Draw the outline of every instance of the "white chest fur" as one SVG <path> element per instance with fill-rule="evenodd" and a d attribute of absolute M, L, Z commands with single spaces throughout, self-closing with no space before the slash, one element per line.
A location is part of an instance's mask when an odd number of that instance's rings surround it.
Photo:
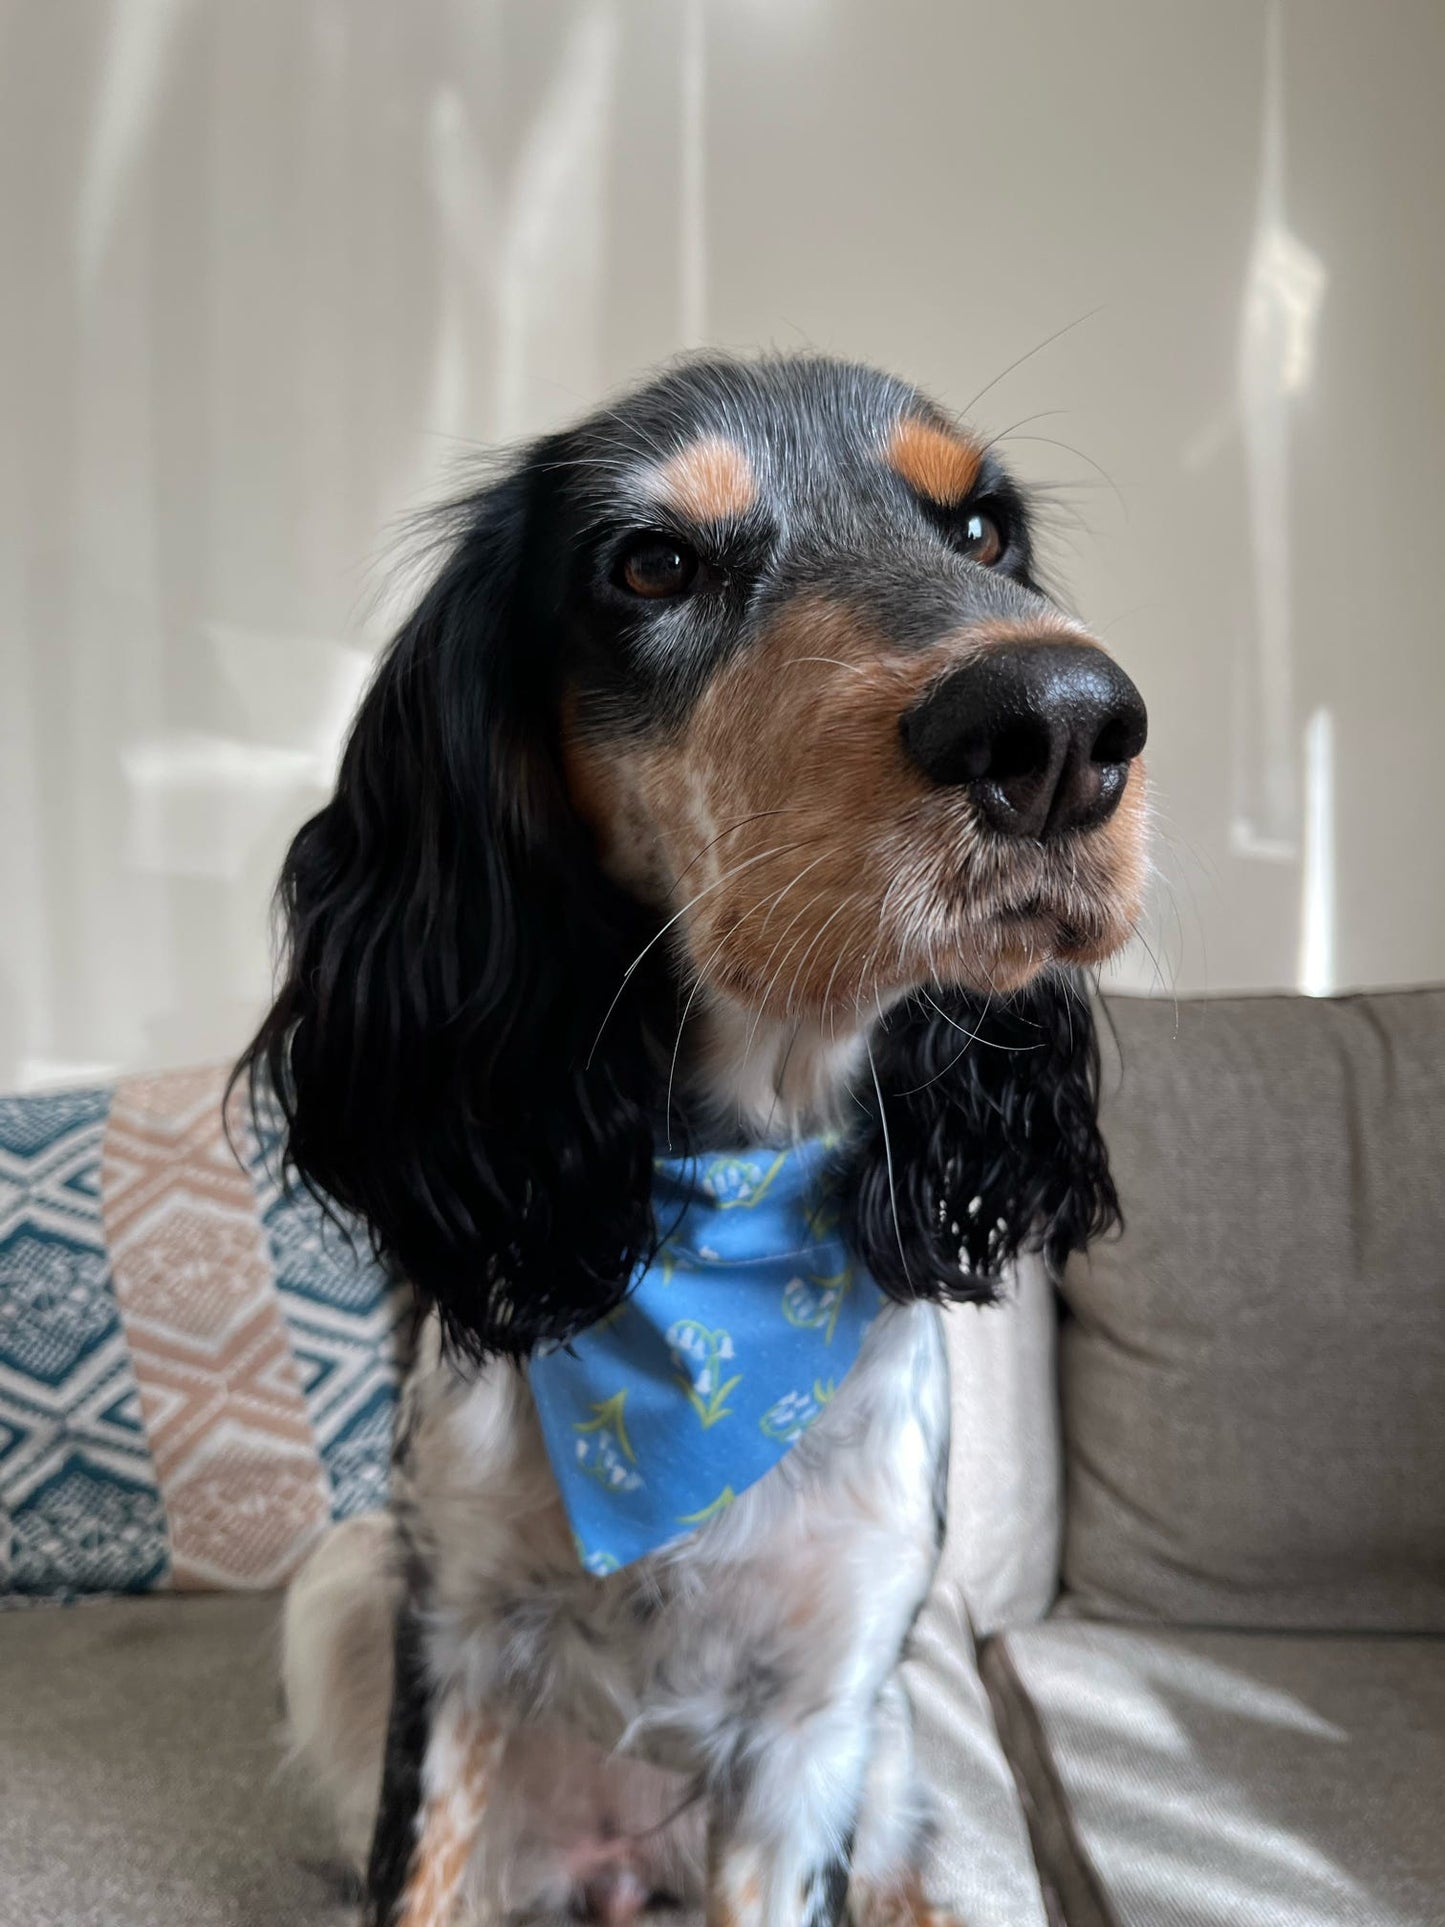
<path fill-rule="evenodd" d="M 875 1696 L 928 1585 L 935 1559 L 948 1422 L 948 1372 L 933 1309 L 888 1306 L 876 1322 L 854 1367 L 824 1414 L 778 1466 L 704 1529 L 676 1547 L 602 1580 L 580 1571 L 523 1377 L 497 1364 L 466 1381 L 432 1352 L 411 1386 L 410 1435 L 398 1509 L 431 1577 L 432 1666 L 439 1680 L 465 1679 L 469 1694 L 524 1721 L 565 1723 L 606 1748 L 634 1751 L 687 1772 L 739 1724 L 798 1716 L 820 1703 L 857 1705 Z"/>

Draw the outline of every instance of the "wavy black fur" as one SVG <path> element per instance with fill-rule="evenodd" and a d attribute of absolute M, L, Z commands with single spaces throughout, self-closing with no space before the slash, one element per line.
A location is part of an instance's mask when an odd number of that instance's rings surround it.
<path fill-rule="evenodd" d="M 460 506 L 458 541 L 438 578 L 384 657 L 350 734 L 333 800 L 296 834 L 278 888 L 286 935 L 285 980 L 239 1069 L 274 1089 L 286 1119 L 288 1165 L 313 1191 L 362 1217 L 376 1247 L 440 1312 L 450 1338 L 468 1351 L 524 1354 L 543 1338 L 564 1337 L 613 1308 L 654 1241 L 650 1186 L 661 1053 L 651 1031 L 673 1008 L 665 961 L 650 952 L 607 1022 L 602 1047 L 587 1061 L 612 993 L 657 926 L 603 877 L 564 798 L 558 765 L 556 668 L 523 581 L 529 527 L 546 470 L 539 454 L 522 471 Z"/>
<path fill-rule="evenodd" d="M 958 991 L 919 993 L 891 1015 L 871 1043 L 873 1072 L 858 1093 L 869 1118 L 850 1155 L 841 1190 L 851 1203 L 851 1242 L 881 1287 L 897 1299 L 924 1297 L 985 1302 L 995 1297 L 1001 1268 L 1026 1248 L 1039 1248 L 1056 1274 L 1068 1257 L 1121 1222 L 1097 1115 L 1099 1052 L 1091 1005 L 1081 980 L 1059 970 L 1005 1001 Z"/>

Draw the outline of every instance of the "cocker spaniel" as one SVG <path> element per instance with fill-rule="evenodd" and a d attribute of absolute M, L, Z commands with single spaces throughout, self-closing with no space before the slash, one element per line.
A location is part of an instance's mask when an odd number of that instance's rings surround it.
<path fill-rule="evenodd" d="M 902 380 L 826 358 L 684 363 L 575 428 L 543 438 L 451 511 L 441 569 L 382 660 L 347 742 L 334 797 L 295 837 L 282 877 L 288 961 L 277 1001 L 244 1062 L 279 1097 L 299 1178 L 361 1221 L 427 1312 L 402 1405 L 390 1512 L 334 1529 L 292 1588 L 285 1669 L 296 1744 L 333 1800 L 379 1927 L 572 1908 L 618 1922 L 660 1897 L 704 1904 L 711 1927 L 923 1922 L 927 1807 L 898 1666 L 941 1546 L 950 1400 L 937 1304 L 990 1298 L 1009 1259 L 1033 1246 L 1056 1268 L 1118 1213 L 1096 1120 L 1097 1050 L 1080 971 L 1115 952 L 1134 925 L 1145 877 L 1144 705 L 1126 674 L 1036 580 L 1027 501 L 992 449 Z"/>

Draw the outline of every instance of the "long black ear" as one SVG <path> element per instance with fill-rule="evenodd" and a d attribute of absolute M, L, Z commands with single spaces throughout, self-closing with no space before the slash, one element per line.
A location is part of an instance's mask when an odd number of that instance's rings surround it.
<path fill-rule="evenodd" d="M 523 1353 L 542 1337 L 563 1337 L 612 1308 L 653 1240 L 645 971 L 608 1019 L 605 1045 L 587 1062 L 609 999 L 647 936 L 635 908 L 605 882 L 566 799 L 559 768 L 557 625 L 538 592 L 537 515 L 549 465 L 539 458 L 458 508 L 459 534 L 442 571 L 383 659 L 346 744 L 334 799 L 295 836 L 278 891 L 288 937 L 283 985 L 240 1070 L 271 1083 L 286 1115 L 289 1160 L 308 1186 L 363 1218 L 377 1247 L 441 1313 L 450 1338 L 473 1353 Z"/>
<path fill-rule="evenodd" d="M 892 1013 L 872 1044 L 874 1076 L 865 1075 L 859 1091 L 869 1112 L 848 1177 L 854 1247 L 880 1285 L 895 1297 L 986 1301 L 995 1295 L 1000 1267 L 1025 1249 L 1040 1249 L 1055 1273 L 1067 1257 L 1121 1221 L 1097 1119 L 1099 1053 L 1091 1006 L 1080 979 L 1060 971 L 1005 1001 L 955 993 L 920 993 Z"/>

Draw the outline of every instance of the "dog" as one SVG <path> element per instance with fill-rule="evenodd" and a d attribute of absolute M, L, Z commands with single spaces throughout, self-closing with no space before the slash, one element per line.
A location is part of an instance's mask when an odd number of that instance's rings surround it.
<path fill-rule="evenodd" d="M 928 1816 L 898 1667 L 942 1544 L 950 1401 L 937 1305 L 990 1299 L 1017 1253 L 1038 1248 L 1054 1270 L 1119 1219 L 1096 1117 L 1097 1049 L 1083 974 L 1127 939 L 1147 878 L 1144 703 L 1101 645 L 1039 586 L 1027 499 L 989 446 L 902 380 L 824 357 L 686 361 L 570 430 L 545 437 L 448 512 L 440 570 L 382 659 L 347 741 L 333 799 L 296 834 L 281 879 L 287 955 L 277 1001 L 242 1063 L 282 1104 L 293 1172 L 341 1212 L 355 1215 L 425 1308 L 399 1418 L 390 1511 L 333 1529 L 291 1588 L 284 1669 L 295 1746 L 332 1803 L 377 1927 L 572 1909 L 616 1923 L 660 1899 L 704 1906 L 711 1927 L 887 1927 L 936 1919 L 924 1897 Z M 819 1390 L 775 1465 L 627 1564 L 587 1559 L 547 1444 L 540 1384 L 615 1331 L 670 1233 L 657 1204 L 658 1160 L 787 1158 L 822 1145 L 831 1237 L 874 1299 L 848 1370 Z M 671 1357 L 701 1423 L 736 1394 Z M 636 1486 L 620 1421 L 603 1483 Z"/>

